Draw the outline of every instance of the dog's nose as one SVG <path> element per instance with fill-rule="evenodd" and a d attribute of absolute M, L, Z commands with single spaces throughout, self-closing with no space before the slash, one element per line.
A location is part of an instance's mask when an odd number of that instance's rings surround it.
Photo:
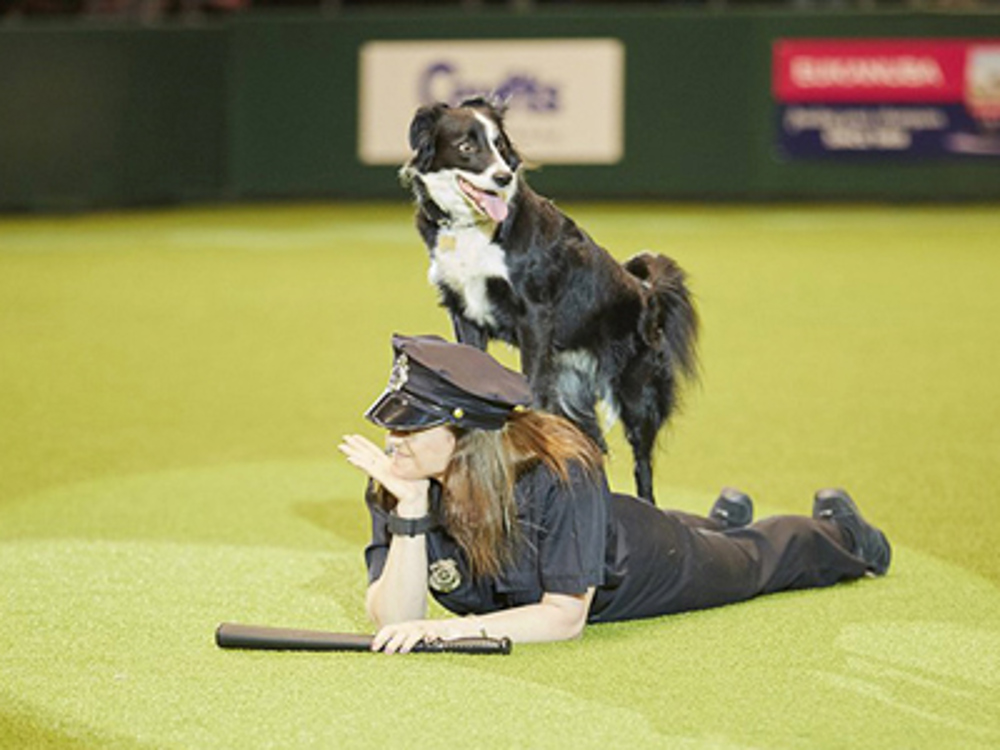
<path fill-rule="evenodd" d="M 513 181 L 513 173 L 506 171 L 499 171 L 493 175 L 493 179 L 494 183 L 501 187 L 506 187 Z"/>

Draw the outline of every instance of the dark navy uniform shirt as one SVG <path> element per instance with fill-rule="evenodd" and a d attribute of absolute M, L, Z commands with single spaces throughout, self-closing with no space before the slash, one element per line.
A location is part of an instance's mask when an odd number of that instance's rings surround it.
<path fill-rule="evenodd" d="M 593 585 L 597 590 L 587 619 L 592 622 L 655 616 L 683 608 L 687 537 L 682 525 L 668 514 L 647 503 L 611 493 L 603 473 L 596 479 L 577 465 L 571 467 L 569 484 L 564 484 L 542 463 L 523 474 L 515 488 L 521 537 L 513 564 L 499 575 L 472 578 L 466 556 L 447 531 L 439 527 L 426 534 L 430 592 L 441 605 L 458 615 L 479 614 L 539 602 L 544 593 L 580 595 Z M 392 536 L 387 529 L 388 513 L 368 498 L 373 525 L 372 540 L 365 551 L 370 583 L 381 576 Z M 440 518 L 440 488 L 432 483 L 430 512 Z"/>

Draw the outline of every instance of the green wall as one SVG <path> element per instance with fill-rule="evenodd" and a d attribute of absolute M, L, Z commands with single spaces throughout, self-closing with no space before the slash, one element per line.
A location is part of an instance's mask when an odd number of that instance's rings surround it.
<path fill-rule="evenodd" d="M 334 17 L 247 15 L 194 27 L 133 28 L 34 24 L 0 28 L 0 210 L 60 210 L 187 201 L 326 197 L 403 198 L 393 167 L 364 167 L 356 159 L 357 49 L 367 39 L 616 36 L 626 42 L 626 155 L 618 165 L 594 167 L 548 166 L 532 175 L 533 185 L 560 198 L 783 199 L 997 200 L 1000 196 L 1000 159 L 979 161 L 780 162 L 774 155 L 774 114 L 770 91 L 770 45 L 778 37 L 1000 37 L 1000 14 L 865 14 L 601 10 L 522 13 L 495 12 L 342 13 Z"/>
<path fill-rule="evenodd" d="M 180 31 L 104 31 L 83 29 L 0 29 L 0 209 L 74 209 L 101 206 L 217 198 L 227 187 L 228 161 L 226 151 L 228 114 L 225 99 L 227 68 L 226 34 L 220 30 Z"/>

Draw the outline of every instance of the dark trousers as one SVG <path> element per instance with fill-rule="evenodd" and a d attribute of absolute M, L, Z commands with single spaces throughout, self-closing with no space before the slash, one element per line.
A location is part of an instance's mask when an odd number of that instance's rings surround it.
<path fill-rule="evenodd" d="M 800 516 L 774 516 L 740 529 L 727 530 L 715 520 L 675 511 L 665 511 L 625 496 L 615 495 L 611 505 L 617 533 L 609 549 L 606 582 L 596 592 L 589 619 L 593 622 L 650 617 L 735 603 L 764 594 L 786 590 L 823 587 L 865 575 L 866 563 L 851 552 L 840 529 L 830 521 Z"/>
<path fill-rule="evenodd" d="M 714 520 L 667 510 L 686 529 L 691 565 L 686 568 L 687 580 L 682 586 L 681 601 L 688 608 L 710 607 L 779 591 L 823 587 L 864 576 L 867 564 L 848 549 L 841 530 L 831 521 L 791 515 L 768 517 L 741 529 L 727 530 Z"/>

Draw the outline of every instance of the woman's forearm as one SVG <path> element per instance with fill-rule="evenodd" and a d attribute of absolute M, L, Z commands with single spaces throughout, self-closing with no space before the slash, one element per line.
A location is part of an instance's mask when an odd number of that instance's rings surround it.
<path fill-rule="evenodd" d="M 475 636 L 506 637 L 518 643 L 568 640 L 580 636 L 585 625 L 593 589 L 589 589 L 584 595 L 545 594 L 539 603 L 517 607 L 485 615 L 450 618 L 441 620 L 414 620 L 390 624 L 379 630 L 373 642 L 373 648 L 390 653 L 407 652 L 422 639 L 450 639 Z"/>
<path fill-rule="evenodd" d="M 380 577 L 370 585 L 366 598 L 367 613 L 379 628 L 399 622 L 426 617 L 427 608 L 428 584 L 426 538 L 424 534 L 409 535 L 401 534 L 391 536 L 386 562 Z M 394 513 L 404 519 L 422 519 L 429 513 L 429 482 L 424 480 L 419 482 L 399 482 L 392 490 L 397 502 Z"/>
<path fill-rule="evenodd" d="M 582 596 L 545 594 L 541 602 L 483 615 L 467 618 L 480 627 L 473 634 L 484 634 L 493 637 L 507 636 L 514 642 L 524 643 L 566 640 L 579 637 L 585 628 L 588 609 L 593 593 L 592 589 Z"/>
<path fill-rule="evenodd" d="M 379 628 L 403 621 L 425 618 L 427 611 L 427 597 L 428 593 L 426 551 L 426 538 L 422 535 L 393 537 L 382 575 L 369 586 L 366 598 L 367 612 Z"/>

